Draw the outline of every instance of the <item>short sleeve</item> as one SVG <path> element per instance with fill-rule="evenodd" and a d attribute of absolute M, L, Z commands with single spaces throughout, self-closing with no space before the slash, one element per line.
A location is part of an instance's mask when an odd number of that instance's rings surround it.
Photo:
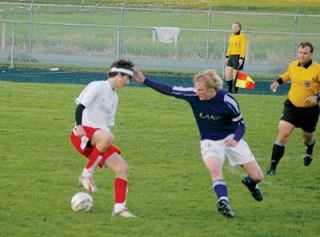
<path fill-rule="evenodd" d="M 96 83 L 92 82 L 93 83 L 88 84 L 86 88 L 81 92 L 79 96 L 76 100 L 76 104 L 82 104 L 86 107 L 88 107 L 95 99 L 98 96 L 100 88 Z"/>

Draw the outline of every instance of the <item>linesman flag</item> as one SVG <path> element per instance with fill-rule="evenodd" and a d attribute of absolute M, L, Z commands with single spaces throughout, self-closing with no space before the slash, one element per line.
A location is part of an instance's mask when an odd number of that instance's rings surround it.
<path fill-rule="evenodd" d="M 239 72 L 238 70 L 237 75 L 236 87 L 248 89 L 254 89 L 255 87 L 255 81 L 249 76 L 245 73 L 240 71 Z"/>

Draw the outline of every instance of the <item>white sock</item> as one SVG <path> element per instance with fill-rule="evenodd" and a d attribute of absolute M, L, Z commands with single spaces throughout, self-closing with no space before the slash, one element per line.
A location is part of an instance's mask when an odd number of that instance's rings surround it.
<path fill-rule="evenodd" d="M 89 177 L 93 175 L 93 174 L 92 170 L 91 170 L 84 168 L 82 172 L 82 176 L 87 177 Z"/>
<path fill-rule="evenodd" d="M 126 208 L 125 203 L 126 202 L 122 203 L 115 203 L 114 206 L 114 212 L 117 213 L 121 212 L 122 210 Z"/>

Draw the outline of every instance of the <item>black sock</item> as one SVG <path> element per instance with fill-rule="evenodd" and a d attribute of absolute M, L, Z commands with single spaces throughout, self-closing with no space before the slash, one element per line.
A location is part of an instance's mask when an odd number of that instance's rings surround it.
<path fill-rule="evenodd" d="M 232 93 L 233 83 L 233 81 L 231 80 L 229 81 L 227 81 L 228 88 L 228 92 L 231 93 Z"/>
<path fill-rule="evenodd" d="M 315 140 L 311 145 L 307 145 L 306 154 L 311 156 L 313 153 L 313 149 L 315 144 Z"/>
<path fill-rule="evenodd" d="M 235 87 L 234 89 L 234 93 L 237 94 L 238 92 L 238 87 Z"/>
<path fill-rule="evenodd" d="M 254 180 L 248 175 L 246 176 L 245 177 L 245 178 L 247 182 L 248 186 L 249 184 L 250 189 L 254 189 L 256 186 L 257 182 Z"/>
<path fill-rule="evenodd" d="M 272 155 L 271 160 L 271 168 L 275 170 L 279 162 L 283 155 L 285 150 L 285 146 L 281 146 L 277 144 L 274 144 L 273 147 Z"/>

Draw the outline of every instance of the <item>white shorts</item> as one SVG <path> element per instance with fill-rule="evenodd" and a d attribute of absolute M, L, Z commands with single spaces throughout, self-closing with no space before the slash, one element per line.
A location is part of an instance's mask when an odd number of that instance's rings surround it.
<path fill-rule="evenodd" d="M 247 143 L 242 139 L 239 141 L 236 147 L 229 147 L 225 146 L 224 141 L 224 140 L 233 136 L 234 135 L 229 135 L 229 136 L 222 140 L 215 141 L 211 140 L 202 140 L 200 145 L 201 149 L 201 152 L 203 161 L 212 157 L 216 157 L 223 161 L 224 161 L 225 157 L 226 155 L 231 166 L 242 165 L 254 160 L 256 160 L 255 159 Z"/>

